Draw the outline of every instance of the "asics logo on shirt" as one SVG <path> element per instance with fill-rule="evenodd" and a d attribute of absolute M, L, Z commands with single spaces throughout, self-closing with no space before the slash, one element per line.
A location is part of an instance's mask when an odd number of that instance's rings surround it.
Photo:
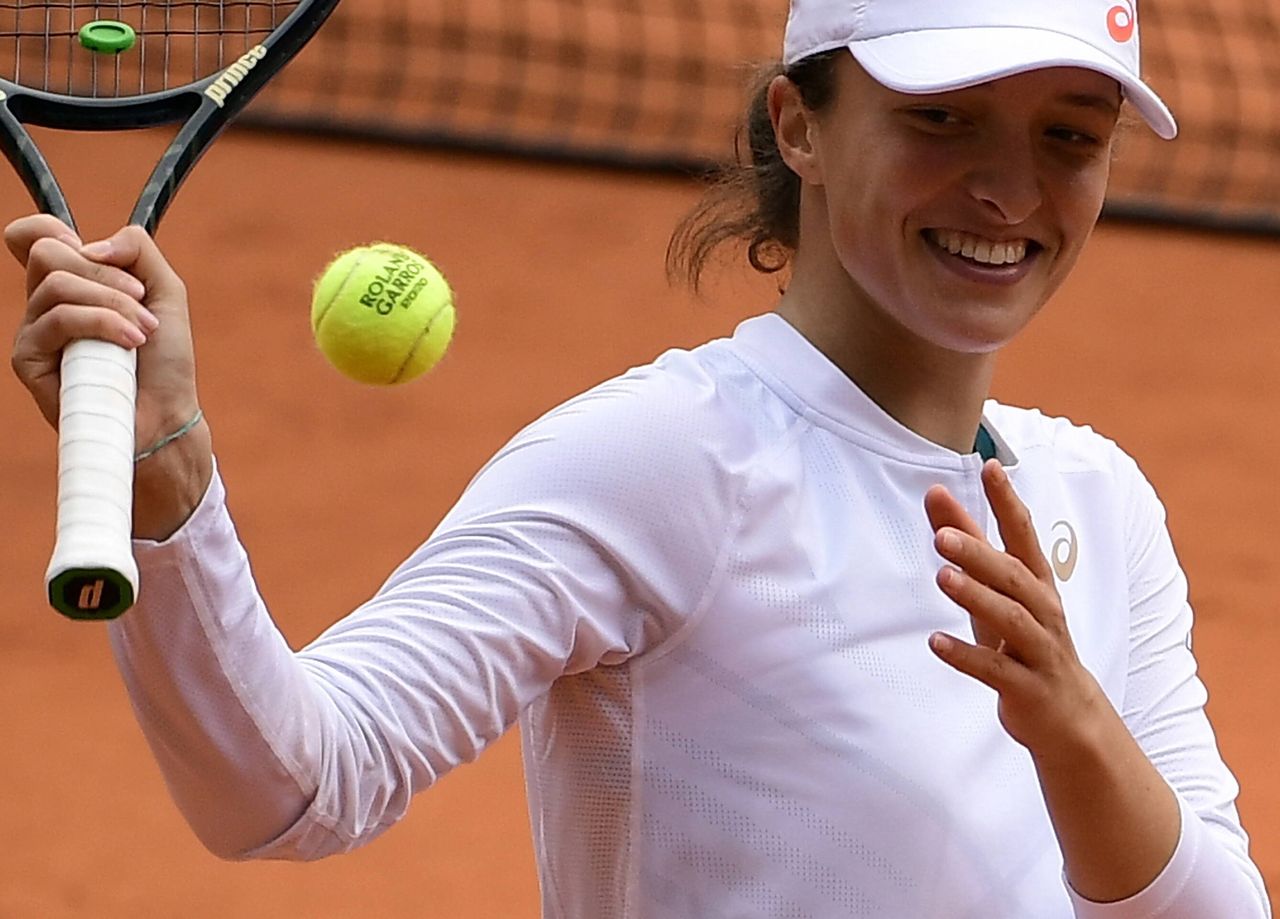
<path fill-rule="evenodd" d="M 1124 0 L 1123 4 L 1112 7 L 1107 15 L 1108 30 L 1113 40 L 1122 44 L 1126 43 L 1132 39 L 1136 28 L 1136 13 L 1131 0 Z"/>
<path fill-rule="evenodd" d="M 1052 532 L 1057 535 L 1050 547 L 1049 558 L 1053 570 L 1059 581 L 1066 583 L 1072 577 L 1078 560 L 1078 539 L 1072 526 L 1065 520 L 1059 520 L 1053 525 Z"/>

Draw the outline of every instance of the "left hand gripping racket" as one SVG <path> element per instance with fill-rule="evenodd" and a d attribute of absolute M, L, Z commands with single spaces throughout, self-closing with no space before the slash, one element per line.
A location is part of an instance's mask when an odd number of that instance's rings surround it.
<path fill-rule="evenodd" d="M 175 192 L 209 144 L 256 93 L 308 42 L 336 6 L 337 0 L 119 0 L 77 3 L 73 0 L 0 0 L 0 145 L 40 209 L 75 227 L 69 206 L 49 166 L 24 124 L 83 131 L 121 130 L 180 123 L 179 130 L 150 175 L 128 221 L 153 232 Z M 131 549 L 136 353 L 106 342 L 85 340 L 69 344 L 62 357 L 56 543 L 46 576 L 51 606 L 74 619 L 113 619 L 131 607 L 138 590 L 138 572 Z"/>

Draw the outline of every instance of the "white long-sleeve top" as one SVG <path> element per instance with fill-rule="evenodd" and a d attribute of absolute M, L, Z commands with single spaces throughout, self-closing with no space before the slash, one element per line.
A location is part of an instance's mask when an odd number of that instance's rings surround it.
<path fill-rule="evenodd" d="M 1182 834 L 1172 861 L 1148 888 L 1122 903 L 1092 904 L 1071 891 L 1029 754 L 1000 728 L 993 692 L 935 659 L 926 644 L 933 630 L 969 634 L 968 616 L 940 593 L 923 493 L 944 483 L 1000 544 L 979 480 L 980 457 L 944 450 L 895 423 L 778 315 L 746 320 L 731 338 L 666 355 L 564 404 L 520 433 L 480 471 L 451 512 L 369 601 L 295 654 L 272 624 L 231 521 L 218 477 L 191 519 L 167 542 L 135 545 L 145 582 L 139 605 L 111 627 L 113 646 L 140 720 L 178 804 L 206 845 L 223 856 L 309 859 L 356 848 L 399 819 L 414 795 L 520 722 L 545 918 L 664 919 L 671 917 L 915 917 L 947 919 L 1261 919 L 1271 912 L 1234 805 L 1238 786 L 1217 752 L 1189 639 L 1193 616 L 1159 501 L 1133 461 L 1099 434 L 1041 414 L 988 402 L 984 422 L 1019 494 L 1030 508 L 1051 560 L 1078 653 L 1181 802 Z"/>

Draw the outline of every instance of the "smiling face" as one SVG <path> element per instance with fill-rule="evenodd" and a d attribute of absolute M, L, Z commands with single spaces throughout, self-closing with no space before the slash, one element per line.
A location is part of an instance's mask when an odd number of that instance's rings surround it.
<path fill-rule="evenodd" d="M 834 104 L 817 113 L 807 110 L 785 78 L 773 85 L 770 100 L 783 157 L 802 178 L 801 233 L 790 290 L 811 301 L 806 308 L 848 313 L 822 322 L 856 334 L 860 325 L 873 322 L 945 350 L 969 353 L 992 352 L 1015 336 L 1066 278 L 1095 224 L 1103 202 L 1120 100 L 1118 83 L 1102 74 L 1075 68 L 1044 69 L 937 95 L 908 95 L 889 90 L 872 80 L 850 55 L 838 62 Z"/>

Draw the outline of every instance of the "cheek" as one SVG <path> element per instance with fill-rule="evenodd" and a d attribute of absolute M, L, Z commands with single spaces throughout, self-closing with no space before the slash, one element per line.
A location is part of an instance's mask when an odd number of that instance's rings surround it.
<path fill-rule="evenodd" d="M 880 182 L 864 184 L 857 198 L 851 197 L 832 213 L 832 237 L 838 259 L 853 284 L 882 309 L 900 316 L 928 298 L 919 260 L 922 250 L 918 235 L 922 228 L 915 216 L 923 202 L 920 193 L 922 183 L 900 182 L 883 175 Z"/>
<path fill-rule="evenodd" d="M 840 260 L 857 283 L 870 288 L 891 278 L 902 257 L 904 242 L 914 231 L 911 217 L 930 194 L 927 182 L 929 171 L 904 160 L 900 152 L 886 149 L 861 151 L 844 161 L 854 165 L 844 168 L 828 188 L 835 191 L 828 199 L 830 226 L 833 242 Z"/>
<path fill-rule="evenodd" d="M 897 267 L 900 258 L 902 233 L 900 221 L 895 220 L 892 210 L 865 185 L 865 191 L 856 198 L 848 195 L 831 212 L 832 241 L 837 257 L 845 272 L 857 287 L 879 302 L 899 287 L 897 281 L 900 273 Z"/>
<path fill-rule="evenodd" d="M 847 152 L 835 186 L 840 190 L 841 199 L 833 210 L 834 227 L 845 238 L 856 238 L 873 247 L 894 246 L 900 248 L 902 241 L 924 229 L 919 223 L 920 217 L 959 186 L 964 169 L 959 156 L 943 143 L 905 143 L 887 132 L 879 132 L 880 142 Z"/>
<path fill-rule="evenodd" d="M 1059 203 L 1057 210 L 1062 220 L 1064 239 L 1063 264 L 1059 270 L 1065 271 L 1070 269 L 1092 233 L 1103 207 L 1109 176 L 1109 168 L 1103 165 L 1096 169 L 1080 173 L 1062 184 L 1056 198 Z"/>

